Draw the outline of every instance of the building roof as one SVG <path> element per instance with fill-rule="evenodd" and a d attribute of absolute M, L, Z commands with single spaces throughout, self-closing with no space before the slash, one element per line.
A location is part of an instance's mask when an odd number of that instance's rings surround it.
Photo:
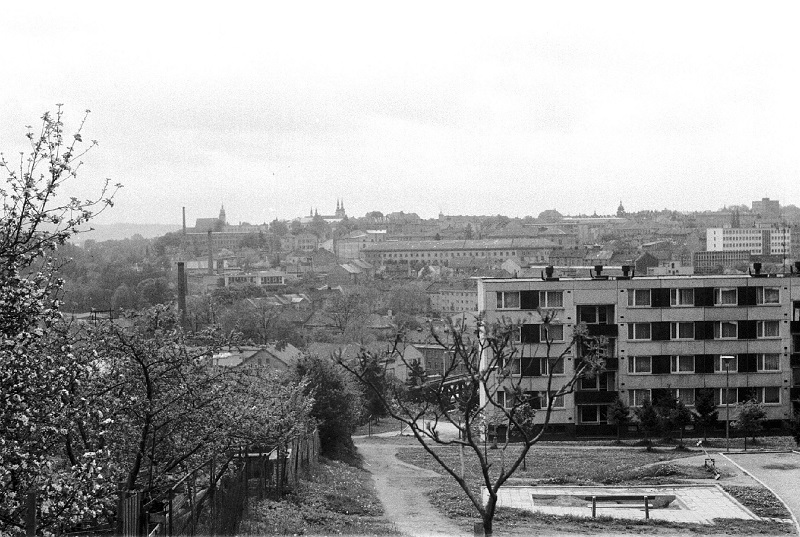
<path fill-rule="evenodd" d="M 503 239 L 451 240 L 388 241 L 366 245 L 365 251 L 399 251 L 416 250 L 423 251 L 464 250 L 514 249 L 551 248 L 558 246 L 546 239 L 523 238 L 505 238 Z"/>
<path fill-rule="evenodd" d="M 290 344 L 286 343 L 285 346 L 272 344 L 256 347 L 230 347 L 215 354 L 212 358 L 214 365 L 226 367 L 237 367 L 258 356 L 267 357 L 270 361 L 270 365 L 283 369 L 293 368 L 302 354 L 297 348 Z"/>

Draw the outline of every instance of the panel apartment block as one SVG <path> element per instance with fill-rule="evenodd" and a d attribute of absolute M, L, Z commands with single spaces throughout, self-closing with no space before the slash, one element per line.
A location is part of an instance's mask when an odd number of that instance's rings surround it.
<path fill-rule="evenodd" d="M 585 324 L 589 334 L 608 337 L 606 369 L 594 378 L 579 381 L 575 392 L 560 399 L 550 419 L 555 431 L 604 434 L 612 431 L 607 422 L 607 407 L 618 395 L 632 407 L 640 406 L 645 399 L 656 400 L 664 396 L 675 397 L 692 408 L 700 390 L 711 390 L 717 403 L 720 419 L 725 419 L 726 397 L 731 406 L 731 421 L 736 419 L 735 404 L 753 398 L 763 403 L 773 426 L 790 418 L 792 403 L 800 394 L 800 276 L 788 275 L 743 275 L 516 279 L 481 279 L 478 284 L 478 305 L 489 323 L 498 321 L 520 325 L 513 339 L 521 364 L 514 366 L 514 380 L 525 393 L 538 392 L 542 404 L 546 402 L 547 363 L 543 317 L 550 319 L 548 335 L 552 341 L 551 358 L 567 349 L 577 325 Z M 554 377 L 554 386 L 561 386 L 571 377 L 580 358 L 581 349 L 570 349 Z M 510 386 L 500 384 L 489 389 L 511 393 Z M 540 360 L 533 366 L 529 365 L 534 357 Z"/>

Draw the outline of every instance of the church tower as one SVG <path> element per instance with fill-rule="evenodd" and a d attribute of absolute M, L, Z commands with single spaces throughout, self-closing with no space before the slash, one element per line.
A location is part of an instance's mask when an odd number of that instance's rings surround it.
<path fill-rule="evenodd" d="M 626 213 L 625 212 L 624 206 L 623 205 L 621 200 L 616 214 L 619 217 L 624 217 Z"/>
<path fill-rule="evenodd" d="M 218 219 L 219 219 L 223 226 L 227 225 L 225 209 L 224 210 L 224 205 L 222 205 L 221 208 Z"/>
<path fill-rule="evenodd" d="M 335 217 L 340 218 L 345 218 L 346 215 L 343 200 L 338 200 L 337 198 L 337 206 L 335 214 Z"/>

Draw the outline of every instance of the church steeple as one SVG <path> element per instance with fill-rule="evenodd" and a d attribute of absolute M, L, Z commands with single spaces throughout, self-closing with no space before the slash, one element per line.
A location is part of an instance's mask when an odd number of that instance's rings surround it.
<path fill-rule="evenodd" d="M 220 220 L 223 225 L 227 225 L 225 209 L 224 208 L 224 204 L 222 204 L 218 219 Z"/>

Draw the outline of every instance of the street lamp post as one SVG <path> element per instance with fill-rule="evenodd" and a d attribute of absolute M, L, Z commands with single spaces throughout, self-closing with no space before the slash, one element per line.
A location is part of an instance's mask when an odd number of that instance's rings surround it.
<path fill-rule="evenodd" d="M 724 364 L 726 375 L 726 389 L 725 393 L 726 415 L 726 452 L 730 452 L 730 401 L 729 392 L 730 388 L 729 383 L 729 376 L 731 361 L 736 357 L 729 355 L 723 355 L 721 358 Z"/>

